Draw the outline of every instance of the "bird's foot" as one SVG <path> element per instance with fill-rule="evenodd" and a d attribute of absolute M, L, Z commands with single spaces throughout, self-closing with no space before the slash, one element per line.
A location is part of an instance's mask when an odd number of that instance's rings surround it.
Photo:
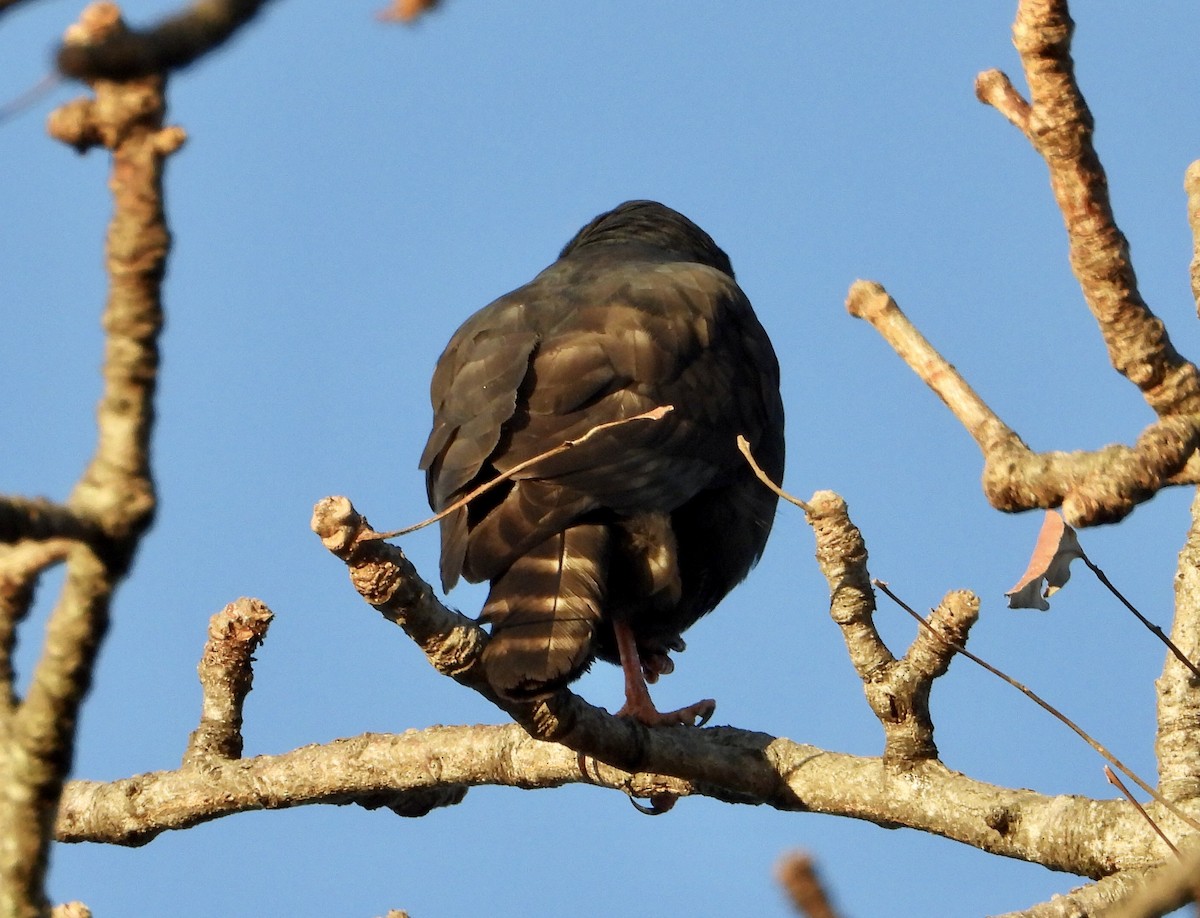
<path fill-rule="evenodd" d="M 648 727 L 667 726 L 704 726 L 715 712 L 716 702 L 712 699 L 705 699 L 674 711 L 662 712 L 657 710 L 647 696 L 644 704 L 630 698 L 615 716 L 633 719 Z"/>

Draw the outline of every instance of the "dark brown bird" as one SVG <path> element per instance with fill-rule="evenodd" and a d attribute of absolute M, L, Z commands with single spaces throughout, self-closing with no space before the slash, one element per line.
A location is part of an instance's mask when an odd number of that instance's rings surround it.
<path fill-rule="evenodd" d="M 482 663 L 496 693 L 514 699 L 542 698 L 579 677 L 596 657 L 624 666 L 627 700 L 620 712 L 648 724 L 704 722 L 715 707 L 709 700 L 664 715 L 654 708 L 645 684 L 674 669 L 668 653 L 684 649 L 681 633 L 718 604 L 759 559 L 771 528 L 777 500 L 756 478 L 736 447 L 736 437 L 745 434 L 760 465 L 778 483 L 784 468 L 783 412 L 776 355 L 724 253 L 703 230 L 674 210 L 652 201 L 630 201 L 591 220 L 536 279 L 486 306 L 458 329 L 439 360 L 432 380 L 433 429 L 422 456 L 431 506 L 439 511 L 487 481 L 597 427 L 670 405 L 660 420 L 631 420 L 605 428 L 571 449 L 534 463 L 441 520 L 441 580 L 448 591 L 460 577 L 492 584 L 481 618 L 492 627 Z"/>

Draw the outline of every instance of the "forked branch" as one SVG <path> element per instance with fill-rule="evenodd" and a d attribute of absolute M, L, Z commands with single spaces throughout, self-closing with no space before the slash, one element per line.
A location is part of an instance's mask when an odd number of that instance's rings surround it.
<path fill-rule="evenodd" d="M 939 395 L 980 446 L 985 458 L 984 491 L 993 506 L 1008 512 L 1061 506 L 1068 521 L 1076 527 L 1118 521 L 1165 486 L 1200 483 L 1200 371 L 1174 348 L 1164 326 L 1140 295 L 1126 240 L 1115 223 L 1106 176 L 1092 142 L 1093 120 L 1076 80 L 1070 48 L 1073 25 L 1065 0 L 1021 0 L 1012 32 L 1031 96 L 1027 102 L 1004 73 L 993 69 L 978 76 L 975 94 L 1015 125 L 1047 163 L 1051 187 L 1068 232 L 1070 264 L 1103 337 L 1113 367 L 1135 384 L 1158 417 L 1131 446 L 1112 446 L 1093 452 L 1035 454 L 983 401 L 915 329 L 880 285 L 859 280 L 852 286 L 846 303 L 851 314 L 869 321 L 907 363 Z M 1194 166 L 1188 177 L 1189 213 L 1195 238 L 1200 240 L 1200 181 Z M 1200 256 L 1192 266 L 1193 288 L 1200 300 Z"/>

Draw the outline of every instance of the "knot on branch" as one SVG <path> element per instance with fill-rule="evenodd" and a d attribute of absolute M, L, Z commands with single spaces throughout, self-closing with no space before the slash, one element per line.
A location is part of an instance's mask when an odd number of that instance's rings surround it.
<path fill-rule="evenodd" d="M 1116 522 L 1128 515 L 1135 507 L 1181 477 L 1200 446 L 1200 428 L 1194 415 L 1164 416 L 1144 430 L 1132 448 L 1114 444 L 1094 452 L 1036 454 L 1024 449 L 997 449 L 986 457 L 983 478 L 984 492 L 992 506 L 1008 512 L 1061 506 L 1068 523 L 1080 527 Z"/>
<path fill-rule="evenodd" d="M 88 80 L 96 97 L 76 99 L 54 110 L 49 117 L 47 127 L 50 135 L 83 153 L 97 145 L 114 151 L 130 138 L 139 138 L 144 155 L 160 160 L 179 149 L 187 138 L 183 129 L 177 126 L 163 127 L 166 105 L 164 95 L 165 80 L 162 75 L 147 71 L 143 76 L 118 82 L 98 77 Z M 64 37 L 64 52 L 87 55 L 95 48 L 118 44 L 127 39 L 129 33 L 114 3 L 96 3 L 85 8 L 78 22 L 69 27 Z"/>

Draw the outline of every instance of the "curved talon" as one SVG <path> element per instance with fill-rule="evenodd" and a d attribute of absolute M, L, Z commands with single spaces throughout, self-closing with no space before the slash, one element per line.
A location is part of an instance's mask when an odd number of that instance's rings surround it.
<path fill-rule="evenodd" d="M 672 809 L 679 798 L 677 795 L 667 793 L 651 794 L 649 806 L 641 804 L 633 796 L 629 797 L 631 804 L 640 812 L 646 815 L 655 816 L 664 814 Z"/>
<path fill-rule="evenodd" d="M 716 703 L 714 699 L 704 699 L 691 705 L 669 712 L 660 712 L 650 703 L 645 705 L 626 703 L 614 716 L 631 718 L 648 727 L 675 726 L 689 726 L 702 727 L 709 721 L 715 711 Z"/>
<path fill-rule="evenodd" d="M 715 711 L 716 703 L 714 699 L 705 699 L 691 706 L 688 710 L 695 710 L 697 719 L 693 725 L 699 727 L 703 727 L 711 718 Z"/>

